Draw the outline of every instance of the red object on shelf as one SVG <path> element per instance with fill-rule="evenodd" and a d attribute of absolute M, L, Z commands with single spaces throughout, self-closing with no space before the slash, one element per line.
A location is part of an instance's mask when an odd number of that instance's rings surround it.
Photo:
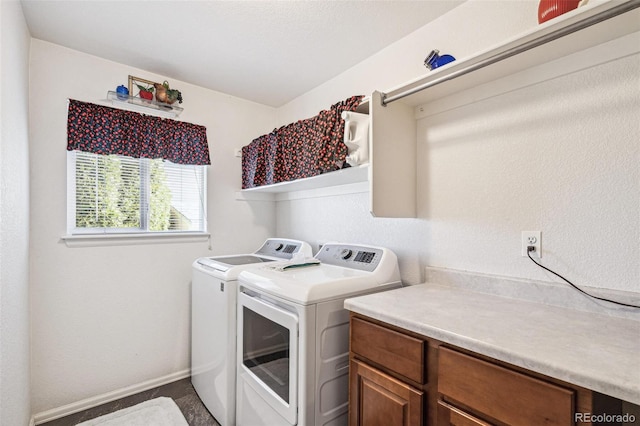
<path fill-rule="evenodd" d="M 581 0 L 540 0 L 538 10 L 538 21 L 540 24 L 577 8 Z"/>
<path fill-rule="evenodd" d="M 139 94 L 142 99 L 151 100 L 153 99 L 153 94 L 152 92 L 144 91 L 141 90 Z"/>

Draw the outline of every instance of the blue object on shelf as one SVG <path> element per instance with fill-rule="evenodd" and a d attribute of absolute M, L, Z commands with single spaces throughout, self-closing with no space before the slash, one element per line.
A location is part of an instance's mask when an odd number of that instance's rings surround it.
<path fill-rule="evenodd" d="M 129 99 L 128 98 L 129 92 L 128 88 L 123 85 L 121 85 L 117 87 L 116 91 L 118 95 L 118 99 L 123 100 Z"/>
<path fill-rule="evenodd" d="M 432 70 L 451 62 L 456 59 L 452 56 L 447 54 L 440 56 L 438 50 L 432 50 L 426 58 L 423 64 L 430 70 Z"/>

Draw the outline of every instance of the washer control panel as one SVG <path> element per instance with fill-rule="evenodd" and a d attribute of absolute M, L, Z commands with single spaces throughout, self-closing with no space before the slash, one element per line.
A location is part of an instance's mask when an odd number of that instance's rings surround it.
<path fill-rule="evenodd" d="M 270 238 L 266 240 L 262 247 L 254 254 L 280 258 L 285 259 L 291 259 L 293 255 L 301 251 L 303 252 L 305 256 L 311 257 L 311 247 L 305 242 L 295 240 Z"/>
<path fill-rule="evenodd" d="M 320 251 L 316 254 L 315 258 L 325 264 L 329 264 L 344 267 L 372 272 L 376 269 L 383 260 L 384 248 L 347 244 L 342 244 L 328 243 L 321 247 Z"/>

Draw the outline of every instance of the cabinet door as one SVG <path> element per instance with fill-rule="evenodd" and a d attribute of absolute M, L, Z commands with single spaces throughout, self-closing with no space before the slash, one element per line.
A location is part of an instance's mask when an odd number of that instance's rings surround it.
<path fill-rule="evenodd" d="M 442 401 L 438 401 L 437 414 L 437 426 L 491 426 L 491 425 L 473 416 Z"/>
<path fill-rule="evenodd" d="M 423 422 L 423 392 L 357 360 L 350 360 L 350 383 L 349 426 L 421 426 Z"/>

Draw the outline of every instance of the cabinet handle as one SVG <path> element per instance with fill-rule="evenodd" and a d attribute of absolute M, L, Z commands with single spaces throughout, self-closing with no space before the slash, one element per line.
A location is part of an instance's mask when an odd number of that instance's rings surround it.
<path fill-rule="evenodd" d="M 349 368 L 349 362 L 348 360 L 340 364 L 337 364 L 336 366 L 336 371 L 340 372 L 344 370 Z"/>

